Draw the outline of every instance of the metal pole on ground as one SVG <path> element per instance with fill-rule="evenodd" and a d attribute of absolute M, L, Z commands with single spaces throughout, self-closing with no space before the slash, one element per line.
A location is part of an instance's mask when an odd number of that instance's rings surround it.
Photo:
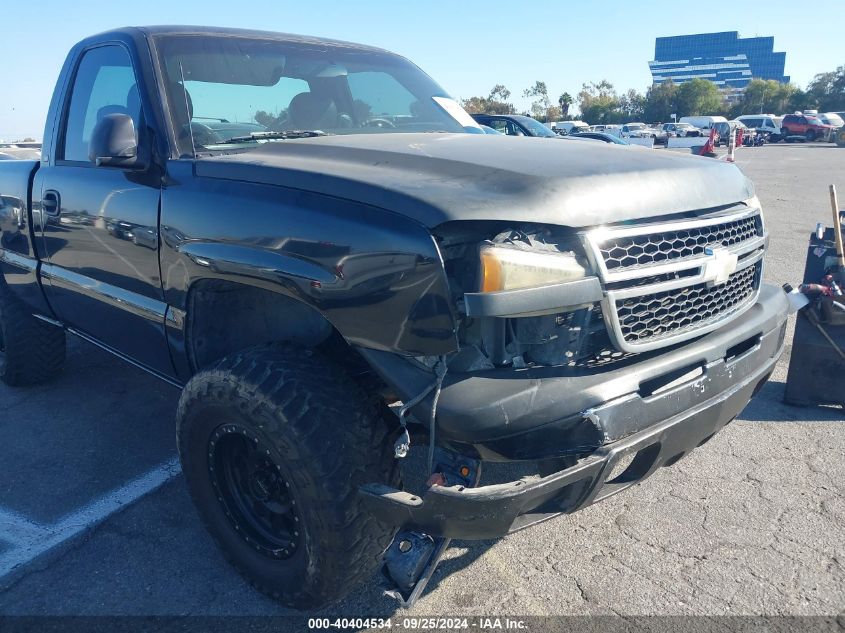
<path fill-rule="evenodd" d="M 845 249 L 843 248 L 842 225 L 838 202 L 836 188 L 832 183 L 829 188 L 832 213 L 834 234 L 836 247 L 837 262 L 841 270 L 845 269 Z"/>

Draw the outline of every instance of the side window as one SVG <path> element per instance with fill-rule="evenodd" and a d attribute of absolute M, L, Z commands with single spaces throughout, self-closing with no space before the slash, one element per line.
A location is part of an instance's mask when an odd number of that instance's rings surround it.
<path fill-rule="evenodd" d="M 515 136 L 526 135 L 523 131 L 518 125 L 511 121 L 507 121 L 507 129 L 506 134 Z"/>
<path fill-rule="evenodd" d="M 106 115 L 116 113 L 127 114 L 133 118 L 137 130 L 139 126 L 141 104 L 129 55 L 122 46 L 108 45 L 89 50 L 83 56 L 76 72 L 65 124 L 61 157 L 65 160 L 89 162 L 88 147 L 94 127 Z"/>
<path fill-rule="evenodd" d="M 502 119 L 491 119 L 488 123 L 488 125 L 497 131 L 503 134 L 507 134 L 507 122 Z"/>

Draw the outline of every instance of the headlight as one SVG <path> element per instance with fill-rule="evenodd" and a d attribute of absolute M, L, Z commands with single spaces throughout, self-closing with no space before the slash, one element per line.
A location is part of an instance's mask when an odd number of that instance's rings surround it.
<path fill-rule="evenodd" d="M 761 209 L 761 205 L 759 200 L 756 195 L 744 201 L 743 200 L 744 204 L 753 209 Z"/>
<path fill-rule="evenodd" d="M 537 252 L 493 245 L 485 245 L 480 249 L 481 265 L 481 292 L 491 292 L 532 287 L 575 280 L 584 278 L 587 272 L 572 253 Z"/>

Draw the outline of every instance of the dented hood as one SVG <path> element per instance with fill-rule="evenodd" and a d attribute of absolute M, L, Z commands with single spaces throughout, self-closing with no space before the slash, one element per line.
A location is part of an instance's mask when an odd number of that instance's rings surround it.
<path fill-rule="evenodd" d="M 498 220 L 545 223 L 581 227 L 718 207 L 743 201 L 754 195 L 753 185 L 734 164 L 674 152 L 578 140 L 463 134 L 386 134 L 342 135 L 267 143 L 242 153 L 198 159 L 196 167 L 197 176 L 245 181 L 296 188 L 359 201 L 402 214 L 430 227 L 452 220 Z"/>

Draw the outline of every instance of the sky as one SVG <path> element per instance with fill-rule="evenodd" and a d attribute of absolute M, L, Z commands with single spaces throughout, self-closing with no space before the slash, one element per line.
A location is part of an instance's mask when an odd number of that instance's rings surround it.
<path fill-rule="evenodd" d="M 190 24 L 251 28 L 334 38 L 378 46 L 403 55 L 421 67 L 457 99 L 486 94 L 497 83 L 505 84 L 520 111 L 531 102 L 520 94 L 537 80 L 546 81 L 553 102 L 564 91 L 575 97 L 585 82 L 608 79 L 620 93 L 632 88 L 643 92 L 652 81 L 647 62 L 653 59 L 655 37 L 714 31 L 738 30 L 741 37 L 775 36 L 775 51 L 786 51 L 786 75 L 803 88 L 817 74 L 845 64 L 845 42 L 841 17 L 819 20 L 820 12 L 797 10 L 794 1 L 668 2 L 662 0 L 638 3 L 609 0 L 594 3 L 535 0 L 528 2 L 459 0 L 396 1 L 374 0 L 324 0 L 221 2 L 214 0 L 148 0 L 119 2 L 50 0 L 7 1 L 2 11 L 0 62 L 0 139 L 11 140 L 30 136 L 41 139 L 53 85 L 69 48 L 85 36 L 119 26 L 157 24 Z"/>

